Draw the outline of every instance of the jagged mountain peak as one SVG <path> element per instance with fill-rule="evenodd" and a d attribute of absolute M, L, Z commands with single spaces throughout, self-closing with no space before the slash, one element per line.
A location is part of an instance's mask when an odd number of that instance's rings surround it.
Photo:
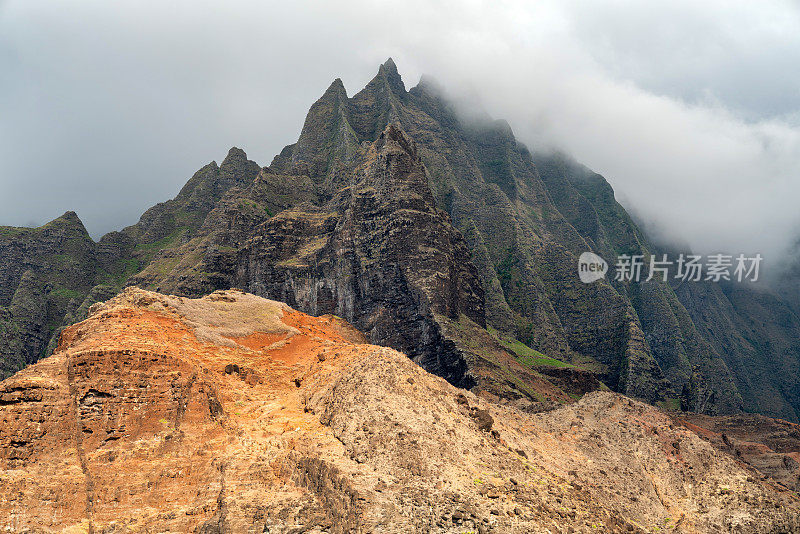
<path fill-rule="evenodd" d="M 348 97 L 345 87 L 341 78 L 336 78 L 329 86 L 323 94 L 323 99 L 327 95 L 334 95 L 342 99 L 346 100 Z"/>
<path fill-rule="evenodd" d="M 93 241 L 83 222 L 75 211 L 67 211 L 62 215 L 45 224 L 39 228 L 33 230 L 40 231 L 51 232 L 55 231 L 57 233 L 76 237 L 83 241 L 89 242 Z"/>
<path fill-rule="evenodd" d="M 68 211 L 42 226 L 47 227 L 58 225 L 65 225 L 70 227 L 82 229 L 85 232 L 85 226 L 75 211 Z"/>
<path fill-rule="evenodd" d="M 352 97 L 348 97 L 346 90 L 340 78 L 334 80 L 319 99 L 312 105 L 306 117 L 300 137 L 295 145 L 291 147 L 291 155 L 282 153 L 271 166 L 284 168 L 287 161 L 299 171 L 319 176 L 329 173 L 330 152 L 340 151 L 352 155 L 357 151 L 356 146 L 362 141 L 373 142 L 389 122 L 399 120 L 399 114 L 395 100 L 404 98 L 407 93 L 394 61 L 390 59 L 379 66 L 378 73 L 364 88 Z"/>
<path fill-rule="evenodd" d="M 227 155 L 223 161 L 221 166 L 225 166 L 226 164 L 230 164 L 236 162 L 240 162 L 247 161 L 247 156 L 246 152 L 242 149 L 234 146 L 230 148 Z"/>
<path fill-rule="evenodd" d="M 402 98 L 406 93 L 406 89 L 401 76 L 393 60 L 390 57 L 387 61 L 379 66 L 377 74 L 373 78 L 362 90 L 353 97 L 356 98 L 363 93 L 370 93 L 376 91 L 381 91 L 383 87 L 388 87 L 389 91 L 393 96 Z"/>
<path fill-rule="evenodd" d="M 307 114 L 306 122 L 308 122 L 308 118 L 313 112 L 315 108 L 331 106 L 330 107 L 338 108 L 348 101 L 348 96 L 342 80 L 340 78 L 336 78 L 328 87 L 314 104 L 313 103 Z"/>
<path fill-rule="evenodd" d="M 81 222 L 79 218 L 79 217 L 75 211 L 71 210 L 67 211 L 59 217 L 57 219 Z"/>
<path fill-rule="evenodd" d="M 187 201 L 192 205 L 202 205 L 218 201 L 227 190 L 236 185 L 242 185 L 252 181 L 260 170 L 260 166 L 247 158 L 245 151 L 237 147 L 231 147 L 220 166 L 216 161 L 212 161 L 197 171 L 181 190 L 175 200 L 182 201 Z M 210 210 L 211 206 L 205 206 Z"/>
<path fill-rule="evenodd" d="M 402 92 L 405 92 L 405 87 L 396 65 L 392 58 L 388 58 L 387 61 L 379 66 L 378 75 L 383 77 L 391 84 L 395 87 L 402 88 Z"/>
<path fill-rule="evenodd" d="M 388 73 L 394 72 L 396 74 L 397 72 L 397 68 L 394 60 L 390 57 L 380 66 Z"/>
<path fill-rule="evenodd" d="M 224 182 L 219 185 L 221 195 L 230 188 L 235 185 L 244 185 L 252 181 L 262 168 L 255 161 L 249 160 L 245 151 L 237 147 L 232 147 L 223 161 L 219 168 L 219 181 Z"/>

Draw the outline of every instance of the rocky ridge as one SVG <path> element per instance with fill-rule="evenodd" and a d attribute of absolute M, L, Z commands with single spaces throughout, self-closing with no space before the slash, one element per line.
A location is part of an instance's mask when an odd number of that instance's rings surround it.
<path fill-rule="evenodd" d="M 93 306 L 88 319 L 64 330 L 57 352 L 0 383 L 0 527 L 12 531 L 125 532 L 151 531 L 212 532 L 597 532 L 786 532 L 800 529 L 799 504 L 796 495 L 770 485 L 655 408 L 612 393 L 592 392 L 578 402 L 536 415 L 488 402 L 429 373 L 395 350 L 366 344 L 364 336 L 336 316 L 310 317 L 283 304 L 236 291 L 219 291 L 200 299 L 173 297 L 131 288 L 108 302 Z"/>

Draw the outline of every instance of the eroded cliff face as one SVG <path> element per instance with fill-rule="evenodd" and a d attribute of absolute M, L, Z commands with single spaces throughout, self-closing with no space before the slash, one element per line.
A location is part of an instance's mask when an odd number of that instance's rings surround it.
<path fill-rule="evenodd" d="M 800 529 L 799 502 L 793 493 L 776 489 L 656 409 L 612 393 L 590 393 L 577 403 L 536 415 L 489 403 L 423 370 L 402 353 L 365 343 L 365 337 L 336 316 L 310 317 L 282 304 L 237 291 L 221 291 L 197 300 L 130 289 L 106 303 L 93 306 L 88 319 L 64 330 L 57 352 L 0 384 L 0 527 L 10 531 L 175 532 L 537 532 L 556 531 L 653 532 L 669 528 L 678 532 L 788 532 Z"/>
<path fill-rule="evenodd" d="M 440 315 L 456 320 L 462 315 L 480 326 L 485 326 L 482 288 L 462 237 L 452 226 L 447 215 L 436 208 L 423 167 L 412 141 L 391 124 L 366 151 L 361 164 L 354 171 L 353 185 L 343 188 L 323 207 L 316 210 L 302 207 L 286 210 L 254 230 L 256 237 L 243 245 L 233 282 L 234 286 L 282 300 L 314 315 L 332 313 L 346 318 L 366 334 L 373 343 L 390 346 L 405 352 L 424 367 L 458 385 L 469 388 L 475 385 L 464 360 L 452 342 L 445 339 L 436 317 Z"/>
<path fill-rule="evenodd" d="M 457 384 L 469 385 L 450 347 L 456 345 L 463 361 L 489 361 L 497 370 L 505 367 L 493 356 L 469 348 L 458 328 L 448 328 L 448 339 L 440 340 L 429 320 L 417 321 L 423 302 L 403 297 L 377 320 L 387 326 L 375 328 L 375 302 L 389 284 L 378 282 L 379 295 L 355 289 L 357 276 L 367 281 L 374 274 L 388 280 L 383 265 L 395 265 L 390 247 L 385 255 L 359 251 L 358 257 L 376 259 L 354 270 L 341 243 L 333 241 L 343 254 L 335 263 L 323 258 L 328 237 L 342 231 L 377 235 L 367 224 L 384 227 L 400 206 L 389 195 L 407 195 L 406 176 L 416 176 L 414 190 L 425 199 L 406 223 L 431 225 L 431 230 L 396 232 L 393 249 L 403 251 L 409 266 L 389 290 L 392 295 L 413 293 L 403 287 L 417 269 L 431 271 L 424 256 L 441 244 L 433 236 L 461 234 L 469 255 L 450 253 L 448 243 L 434 268 L 443 282 L 412 282 L 432 303 L 466 301 L 453 288 L 456 281 L 463 286 L 473 270 L 479 283 L 466 283 L 469 293 L 484 292 L 480 310 L 463 308 L 465 316 L 480 325 L 486 323 L 507 339 L 519 340 L 548 357 L 593 371 L 611 388 L 651 402 L 677 400 L 684 387 L 702 372 L 714 400 L 701 408 L 712 413 L 738 411 L 743 404 L 724 361 L 699 336 L 668 284 L 653 283 L 642 288 L 599 282 L 585 286 L 576 274 L 577 255 L 591 249 L 611 261 L 617 253 L 649 254 L 647 242 L 615 199 L 606 181 L 564 158 L 531 155 L 503 121 L 468 121 L 459 116 L 434 84 L 424 81 L 408 92 L 391 60 L 364 89 L 349 98 L 338 79 L 310 109 L 298 142 L 285 148 L 256 181 L 279 189 L 281 180 L 302 185 L 300 191 L 313 193 L 270 195 L 264 186 L 232 191 L 226 205 L 255 206 L 247 214 L 226 208 L 210 215 L 205 238 L 151 266 L 136 282 L 148 287 L 193 295 L 235 285 L 272 298 L 283 299 L 310 313 L 333 310 L 371 333 L 372 340 L 401 349 Z M 417 169 L 412 173 L 386 168 L 385 177 L 366 171 L 388 129 L 399 133 L 413 149 Z M 392 334 L 411 316 L 420 329 Z M 243 219 L 261 228 L 258 232 L 239 231 Z M 450 218 L 418 216 L 443 209 Z M 171 269 L 178 256 L 196 259 Z M 456 321 L 451 305 L 446 312 L 432 311 Z M 261 216 L 267 212 L 277 216 L 265 222 Z M 420 340 L 419 346 L 408 345 L 407 338 Z M 394 309 L 402 310 L 402 317 L 393 316 Z M 271 211 L 281 202 L 283 211 Z"/>

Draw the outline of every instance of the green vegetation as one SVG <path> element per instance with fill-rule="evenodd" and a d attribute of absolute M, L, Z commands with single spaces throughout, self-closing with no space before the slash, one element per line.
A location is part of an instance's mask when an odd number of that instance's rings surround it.
<path fill-rule="evenodd" d="M 533 390 L 528 383 L 519 376 L 519 372 L 511 369 L 500 360 L 502 347 L 498 345 L 492 348 L 492 341 L 498 341 L 495 337 L 461 313 L 458 321 L 454 321 L 444 316 L 436 315 L 437 321 L 447 328 L 447 335 L 454 338 L 475 356 L 483 360 L 496 369 L 498 378 L 504 379 L 511 384 L 521 393 L 534 400 L 541 402 L 546 400 L 540 393 Z M 529 373 L 538 376 L 542 376 L 536 371 L 530 368 Z"/>
<path fill-rule="evenodd" d="M 521 342 L 516 340 L 510 341 L 501 340 L 499 341 L 507 348 L 517 354 L 517 359 L 523 364 L 529 367 L 541 366 L 542 365 L 552 367 L 571 367 L 571 365 L 556 359 L 547 356 L 529 347 Z"/>
<path fill-rule="evenodd" d="M 141 270 L 141 264 L 138 260 L 130 258 L 132 259 L 120 259 L 117 263 L 115 273 L 100 272 L 98 280 L 112 285 L 116 287 L 121 288 L 129 278 Z"/>
<path fill-rule="evenodd" d="M 168 235 L 154 242 L 148 243 L 140 243 L 135 246 L 134 251 L 140 253 L 144 256 L 143 261 L 145 263 L 149 263 L 158 251 L 166 247 L 174 242 L 186 232 L 190 229 L 188 226 L 181 226 L 176 228 Z"/>
<path fill-rule="evenodd" d="M 671 397 L 661 401 L 656 404 L 661 410 L 666 411 L 673 412 L 677 412 L 681 411 L 681 402 L 680 398 Z"/>
<path fill-rule="evenodd" d="M 62 301 L 68 302 L 73 299 L 81 301 L 85 298 L 84 294 L 78 291 L 68 289 L 66 288 L 60 287 L 50 291 L 49 296 L 54 299 L 58 299 Z"/>
<path fill-rule="evenodd" d="M 507 349 L 516 355 L 518 361 L 522 364 L 529 368 L 534 368 L 538 366 L 559 367 L 574 367 L 573 365 L 547 356 L 540 352 L 515 339 L 504 339 L 502 335 L 490 325 L 486 330 L 493 336 Z"/>
<path fill-rule="evenodd" d="M 32 229 L 27 228 L 7 226 L 0 226 L 0 236 L 5 237 L 12 237 L 22 235 L 26 233 Z"/>
<path fill-rule="evenodd" d="M 55 254 L 51 256 L 52 263 L 56 263 L 64 265 L 73 263 L 76 263 L 76 259 L 72 256 L 68 254 Z"/>
<path fill-rule="evenodd" d="M 509 248 L 506 252 L 504 257 L 496 269 L 498 280 L 505 286 L 512 278 L 512 270 L 516 261 L 513 248 Z"/>
<path fill-rule="evenodd" d="M 268 213 L 268 210 L 257 202 L 249 199 L 244 198 L 239 200 L 238 209 L 244 213 L 251 213 L 260 209 Z"/>

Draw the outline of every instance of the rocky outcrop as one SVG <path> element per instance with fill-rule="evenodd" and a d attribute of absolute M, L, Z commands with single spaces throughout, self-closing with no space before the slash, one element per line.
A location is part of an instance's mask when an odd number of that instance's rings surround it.
<path fill-rule="evenodd" d="M 533 532 L 557 531 L 590 532 L 792 532 L 800 528 L 800 503 L 793 493 L 773 487 L 658 410 L 615 394 L 596 392 L 557 410 L 534 415 L 488 402 L 422 370 L 406 356 L 388 348 L 369 345 L 340 318 L 306 316 L 283 304 L 236 291 L 221 291 L 196 300 L 130 289 L 106 303 L 93 306 L 88 319 L 64 330 L 57 352 L 0 384 L 0 527 L 6 531 L 171 532 Z"/>
<path fill-rule="evenodd" d="M 710 416 L 699 414 L 681 414 L 674 417 L 676 421 L 692 430 L 720 450 L 729 454 L 737 460 L 755 469 L 761 477 L 767 477 L 793 491 L 800 489 L 800 426 L 784 420 L 771 418 L 755 414 L 740 414 L 728 416 Z"/>

